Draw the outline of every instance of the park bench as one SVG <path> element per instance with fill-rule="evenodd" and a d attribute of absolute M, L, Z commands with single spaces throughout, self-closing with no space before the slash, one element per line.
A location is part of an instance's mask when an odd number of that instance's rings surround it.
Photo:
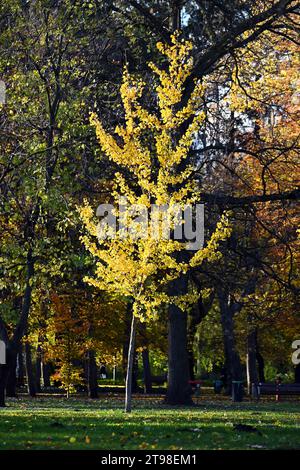
<path fill-rule="evenodd" d="M 295 396 L 300 395 L 300 384 L 295 383 L 295 384 L 270 383 L 259 383 L 257 387 L 257 398 L 259 399 L 261 395 L 274 395 L 276 396 L 276 400 L 279 401 L 281 396 Z"/>

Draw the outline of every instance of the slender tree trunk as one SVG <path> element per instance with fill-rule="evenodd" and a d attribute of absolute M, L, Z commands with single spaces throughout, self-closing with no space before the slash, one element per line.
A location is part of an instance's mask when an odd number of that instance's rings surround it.
<path fill-rule="evenodd" d="M 265 372 L 264 370 L 265 366 L 264 359 L 260 352 L 258 338 L 258 333 L 256 330 L 256 356 L 257 364 L 258 376 L 259 382 L 264 383 L 266 382 L 265 376 Z"/>
<path fill-rule="evenodd" d="M 41 390 L 41 384 L 42 366 L 42 351 L 40 346 L 38 346 L 36 353 L 36 391 L 38 394 Z"/>
<path fill-rule="evenodd" d="M 149 356 L 149 351 L 147 347 L 145 350 L 144 348 L 142 352 L 143 366 L 143 370 L 144 386 L 144 390 L 146 394 L 150 394 L 152 391 L 152 378 L 150 365 Z"/>
<path fill-rule="evenodd" d="M 126 380 L 127 370 L 128 353 L 130 338 L 131 327 L 132 317 L 132 303 L 128 302 L 126 309 L 125 325 L 124 338 L 122 356 L 122 366 L 125 380 Z"/>
<path fill-rule="evenodd" d="M 50 380 L 51 372 L 51 368 L 50 364 L 43 361 L 42 364 L 42 371 L 43 387 L 50 387 L 51 385 Z"/>
<path fill-rule="evenodd" d="M 132 381 L 132 393 L 138 393 L 139 389 L 138 384 L 138 371 L 139 373 L 138 366 L 138 362 L 139 356 L 137 351 L 135 349 L 134 356 L 133 364 Z"/>
<path fill-rule="evenodd" d="M 28 394 L 32 397 L 36 397 L 36 383 L 35 376 L 33 368 L 31 352 L 31 348 L 30 344 L 26 341 L 25 346 L 25 356 L 26 370 L 27 382 Z"/>
<path fill-rule="evenodd" d="M 20 319 L 15 329 L 11 340 L 8 339 L 7 330 L 5 333 L 3 325 L 1 322 L 1 333 L 6 335 L 7 352 L 7 363 L 2 374 L 0 376 L 0 390 L 2 406 L 5 406 L 5 391 L 7 384 L 10 369 L 15 363 L 20 346 L 22 337 L 23 337 L 26 330 L 30 308 L 32 291 L 31 280 L 34 274 L 34 262 L 31 248 L 28 249 L 26 265 L 27 267 L 26 280 L 26 285 L 22 303 Z"/>
<path fill-rule="evenodd" d="M 135 343 L 137 324 L 137 319 L 134 314 L 132 316 L 130 338 L 128 351 L 127 370 L 126 378 L 125 397 L 125 412 L 131 412 L 132 402 L 132 382 L 133 370 L 135 351 Z"/>
<path fill-rule="evenodd" d="M 202 312 L 200 312 L 199 306 L 201 302 L 200 301 L 192 308 L 188 317 L 187 340 L 188 359 L 189 363 L 189 376 L 190 380 L 195 380 L 195 359 L 194 348 L 195 336 L 197 331 L 197 327 L 205 316 L 203 304 L 202 307 Z"/>
<path fill-rule="evenodd" d="M 177 30 L 180 30 L 181 26 L 181 8 L 182 0 L 172 0 L 171 4 L 172 12 L 170 19 L 170 28 L 173 32 Z"/>
<path fill-rule="evenodd" d="M 247 382 L 248 394 L 250 395 L 252 392 L 252 384 L 257 384 L 258 382 L 258 377 L 256 365 L 256 333 L 255 329 L 251 329 L 253 330 L 248 333 L 247 340 L 247 359 L 246 363 L 247 367 Z"/>
<path fill-rule="evenodd" d="M 187 332 L 187 348 L 188 352 L 189 372 L 189 376 L 190 380 L 195 380 L 195 362 L 194 347 L 194 343 L 197 325 L 197 324 L 194 320 L 195 311 L 192 308 L 191 317 L 189 320 L 189 324 Z"/>
<path fill-rule="evenodd" d="M 232 381 L 242 381 L 242 371 L 240 359 L 236 349 L 234 329 L 234 320 L 233 316 L 234 314 L 233 309 L 230 304 L 229 294 L 220 290 L 218 292 L 219 302 L 221 314 L 221 321 L 223 333 L 224 348 L 225 362 L 225 366 L 227 374 L 227 388 L 226 393 L 231 395 L 232 389 Z"/>
<path fill-rule="evenodd" d="M 93 399 L 97 399 L 98 397 L 98 391 L 97 370 L 97 366 L 95 357 L 95 353 L 93 350 L 89 350 L 88 353 L 88 394 L 89 398 Z"/>
<path fill-rule="evenodd" d="M 25 374 L 24 365 L 23 350 L 23 346 L 21 343 L 20 347 L 17 360 L 18 365 L 17 370 L 17 385 L 20 387 L 24 386 L 24 378 Z"/>

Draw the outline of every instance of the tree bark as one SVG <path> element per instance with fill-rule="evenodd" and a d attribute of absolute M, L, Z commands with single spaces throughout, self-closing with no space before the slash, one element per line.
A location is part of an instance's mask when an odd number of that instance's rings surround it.
<path fill-rule="evenodd" d="M 200 323 L 201 319 L 198 319 L 199 315 L 197 315 L 196 306 L 192 309 L 188 323 L 187 334 L 187 349 L 188 353 L 189 371 L 189 376 L 190 380 L 195 380 L 195 365 L 194 344 L 195 336 L 197 328 L 197 325 Z"/>
<path fill-rule="evenodd" d="M 5 387 L 8 373 L 8 369 L 7 365 L 0 365 L 0 407 L 4 407 L 6 406 L 5 399 Z"/>
<path fill-rule="evenodd" d="M 258 377 L 256 365 L 256 333 L 255 329 L 253 329 L 248 333 L 247 338 L 247 359 L 246 363 L 247 367 L 247 384 L 248 394 L 250 395 L 252 392 L 252 384 L 257 384 L 258 382 Z"/>
<path fill-rule="evenodd" d="M 88 394 L 89 398 L 93 399 L 97 399 L 98 397 L 98 391 L 97 370 L 97 366 L 95 357 L 95 353 L 93 350 L 89 350 L 88 353 Z"/>
<path fill-rule="evenodd" d="M 133 362 L 132 379 L 132 393 L 136 393 L 139 391 L 138 382 L 138 358 L 139 358 L 138 354 L 135 349 Z"/>
<path fill-rule="evenodd" d="M 227 386 L 226 393 L 231 395 L 232 389 L 232 381 L 242 381 L 242 369 L 240 359 L 236 349 L 234 329 L 234 311 L 233 307 L 230 302 L 230 298 L 229 293 L 219 289 L 218 293 L 221 316 L 221 321 L 223 333 L 224 348 L 225 362 L 225 366 L 227 374 Z"/>
<path fill-rule="evenodd" d="M 189 364 L 187 346 L 187 314 L 179 309 L 176 305 L 170 303 L 169 310 L 168 335 L 168 385 L 165 403 L 172 405 L 189 405 L 193 403 L 191 396 L 192 390 L 189 381 Z M 188 283 L 187 276 L 182 276 L 170 283 L 169 290 L 169 295 L 174 296 L 186 293 L 188 288 Z"/>
<path fill-rule="evenodd" d="M 42 351 L 40 346 L 38 346 L 36 353 L 36 391 L 38 394 L 41 390 L 41 384 L 42 366 Z"/>
<path fill-rule="evenodd" d="M 142 352 L 143 366 L 143 372 L 144 386 L 144 390 L 146 394 L 150 394 L 152 391 L 152 378 L 150 365 L 149 356 L 149 351 L 147 347 L 145 350 L 144 348 Z"/>
<path fill-rule="evenodd" d="M 168 386 L 166 398 L 166 403 L 173 405 L 187 405 L 192 404 L 191 391 L 191 387 L 188 382 L 189 380 L 189 365 L 187 349 L 187 318 L 186 313 L 181 311 L 177 306 L 171 305 L 169 309 L 169 333 L 168 337 L 169 347 L 168 374 Z"/>
<path fill-rule="evenodd" d="M 125 412 L 131 412 L 132 406 L 132 382 L 133 370 L 135 351 L 135 343 L 137 324 L 137 319 L 135 315 L 132 315 L 130 338 L 128 351 L 127 368 L 126 380 L 125 395 Z"/>
<path fill-rule="evenodd" d="M 170 27 L 171 31 L 175 32 L 176 30 L 180 30 L 181 28 L 181 8 L 182 0 L 173 0 L 171 4 L 172 12 L 170 19 Z"/>
<path fill-rule="evenodd" d="M 264 359 L 260 352 L 259 348 L 258 335 L 257 330 L 256 333 L 256 354 L 257 366 L 259 382 L 264 383 L 266 382 L 264 369 L 265 367 Z"/>
<path fill-rule="evenodd" d="M 36 384 L 32 361 L 31 350 L 30 344 L 26 341 L 25 346 L 25 358 L 26 368 L 27 384 L 28 394 L 32 397 L 36 397 Z"/>
<path fill-rule="evenodd" d="M 43 361 L 42 364 L 42 372 L 43 386 L 46 387 L 50 387 L 51 385 L 50 380 L 51 372 L 51 368 L 50 364 Z"/>
<path fill-rule="evenodd" d="M 25 373 L 24 366 L 23 349 L 23 345 L 21 343 L 20 347 L 17 360 L 18 364 L 17 371 L 17 383 L 18 387 L 20 387 L 24 386 L 24 377 Z"/>
<path fill-rule="evenodd" d="M 17 354 L 13 354 L 10 363 L 8 367 L 8 373 L 6 387 L 6 396 L 9 397 L 17 397 L 16 391 L 17 379 L 16 373 L 17 363 Z"/>
<path fill-rule="evenodd" d="M 132 303 L 128 302 L 126 309 L 125 325 L 124 338 L 122 356 L 122 366 L 123 370 L 124 378 L 126 381 L 127 369 L 128 353 L 130 338 L 131 327 L 132 317 Z"/>

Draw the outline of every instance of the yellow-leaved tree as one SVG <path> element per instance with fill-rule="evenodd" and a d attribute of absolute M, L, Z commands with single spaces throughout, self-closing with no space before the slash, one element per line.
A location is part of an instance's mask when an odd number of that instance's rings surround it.
<path fill-rule="evenodd" d="M 152 63 L 148 64 L 156 76 L 155 92 L 157 99 L 158 112 L 152 113 L 141 104 L 145 88 L 144 82 L 131 76 L 126 66 L 120 91 L 125 114 L 125 125 L 116 127 L 114 136 L 107 132 L 94 113 L 91 117 L 101 148 L 121 170 L 115 174 L 112 197 L 115 217 L 123 221 L 118 227 L 96 222 L 94 209 L 86 202 L 80 209 L 80 215 L 85 227 L 85 234 L 82 239 L 86 247 L 96 259 L 95 276 L 84 278 L 88 283 L 100 289 L 127 297 L 133 303 L 133 310 L 126 382 L 125 411 L 131 411 L 131 386 L 135 339 L 137 322 L 154 320 L 162 304 L 176 303 L 182 309 L 197 300 L 196 295 L 188 293 L 176 296 L 169 295 L 167 287 L 170 282 L 187 273 L 190 268 L 200 265 L 204 260 L 215 261 L 221 256 L 218 247 L 220 241 L 226 239 L 231 231 L 227 214 L 223 214 L 214 232 L 206 244 L 192 251 L 183 235 L 178 238 L 168 235 L 185 228 L 180 215 L 199 200 L 199 188 L 193 177 L 194 167 L 189 164 L 188 154 L 205 117 L 202 109 L 204 88 L 200 82 L 195 82 L 194 90 L 185 106 L 180 106 L 186 81 L 192 72 L 193 62 L 191 54 L 192 43 L 180 39 L 177 33 L 172 36 L 170 45 L 157 44 L 158 49 L 167 58 L 167 68 L 162 70 Z M 188 250 L 188 256 L 177 256 L 184 251 Z M 166 234 L 166 220 L 169 226 Z"/>

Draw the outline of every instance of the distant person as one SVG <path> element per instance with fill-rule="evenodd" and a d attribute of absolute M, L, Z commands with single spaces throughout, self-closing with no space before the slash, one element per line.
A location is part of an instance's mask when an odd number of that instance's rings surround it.
<path fill-rule="evenodd" d="M 101 365 L 100 370 L 100 377 L 101 379 L 105 379 L 107 378 L 107 374 L 106 367 L 105 365 Z"/>
<path fill-rule="evenodd" d="M 221 370 L 220 379 L 222 382 L 224 388 L 226 389 L 227 385 L 227 371 L 225 367 L 224 366 Z"/>

